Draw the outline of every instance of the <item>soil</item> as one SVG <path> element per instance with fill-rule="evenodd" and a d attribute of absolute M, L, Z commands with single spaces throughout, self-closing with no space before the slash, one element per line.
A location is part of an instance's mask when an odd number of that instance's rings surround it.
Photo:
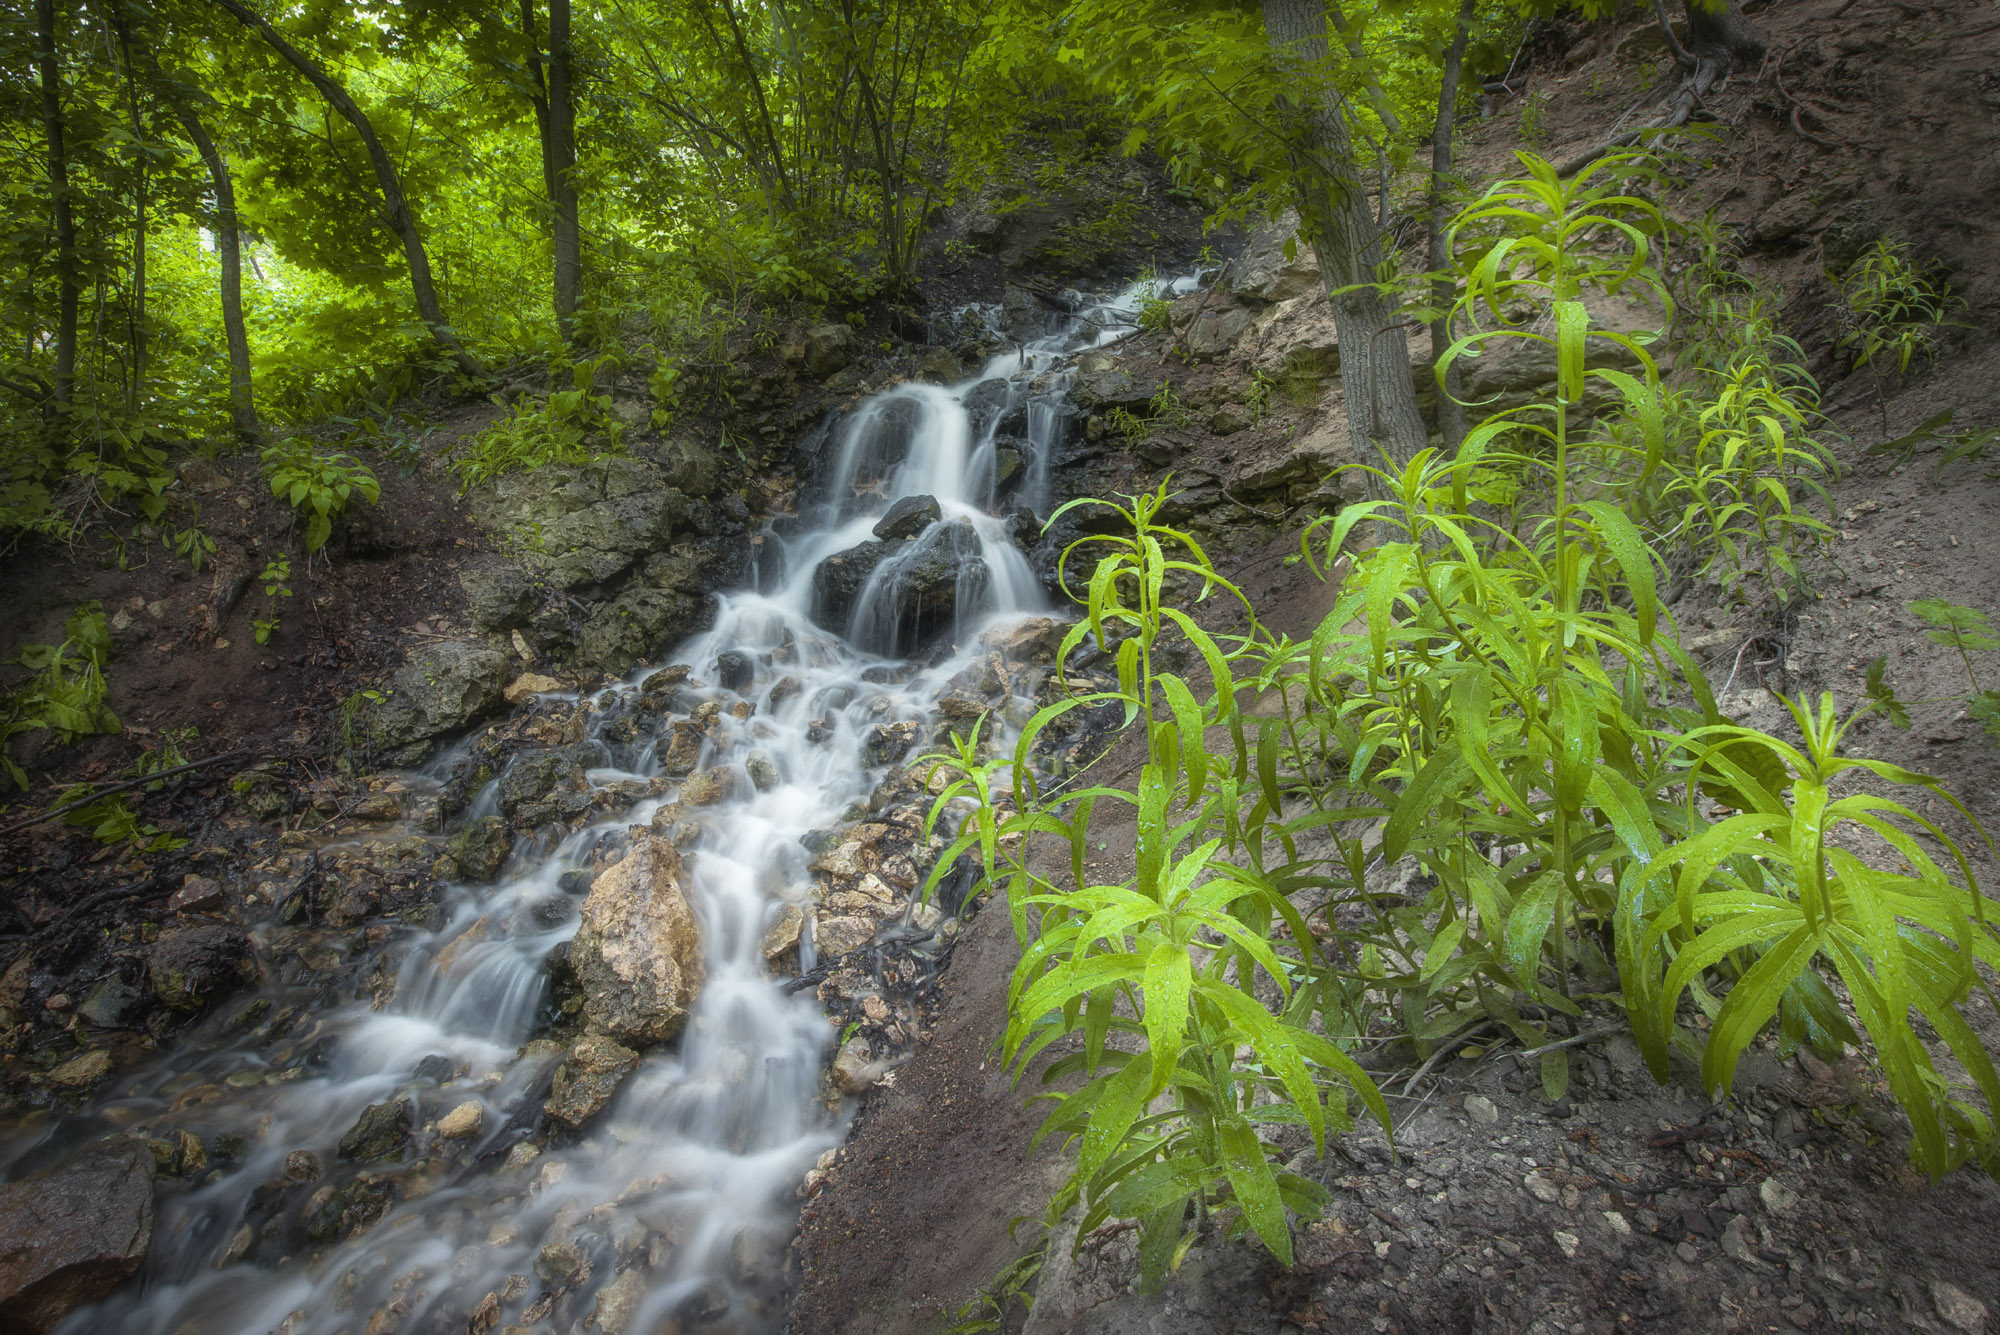
<path fill-rule="evenodd" d="M 1078 1332 L 1437 1332 L 1984 1331 L 2000 1311 L 2000 1271 L 1985 1241 L 2000 1187 L 1971 1167 L 1932 1184 L 1908 1165 L 1902 1115 L 1856 1057 L 1831 1065 L 1754 1049 L 1727 1104 L 1710 1102 L 1690 1069 L 1656 1086 L 1610 1008 L 1588 1017 L 1567 1096 L 1551 1104 L 1534 1069 L 1480 1040 L 1422 1073 L 1407 1046 L 1371 1057 L 1395 1111 L 1395 1144 L 1367 1129 L 1293 1161 L 1335 1193 L 1325 1218 L 1299 1221 L 1297 1265 L 1285 1269 L 1253 1241 L 1204 1239 L 1163 1295 L 1138 1296 L 1131 1235 L 1115 1222 L 1083 1242 L 1058 1234 L 1027 1308 L 1004 1300 L 1001 1329 Z M 1940 776 L 1985 830 L 2000 829 L 2000 748 L 1963 709 L 1972 685 L 1956 652 L 1929 641 L 1908 603 L 1934 597 L 2000 616 L 2000 483 L 1979 460 L 1934 473 L 1935 443 L 1901 466 L 1868 450 L 1950 408 L 1955 430 L 2000 424 L 2000 347 L 1992 339 L 2000 282 L 1992 200 L 2000 195 L 2000 28 L 1986 8 L 1816 0 L 1748 8 L 1772 41 L 1772 59 L 1711 100 L 1722 135 L 1692 147 L 1694 187 L 1672 207 L 1685 218 L 1711 208 L 1740 238 L 1746 267 L 1783 295 L 1785 320 L 1824 388 L 1831 447 L 1843 471 L 1831 487 L 1832 544 L 1806 571 L 1815 596 L 1800 604 L 1684 583 L 1672 612 L 1740 720 L 1791 732 L 1776 692 L 1861 705 L 1866 665 L 1880 655 L 1912 726 L 1871 718 L 1851 733 L 1852 750 Z M 849 1142 L 804 1207 L 797 1335 L 898 1335 L 949 1330 L 957 1314 L 993 1316 L 980 1292 L 1042 1240 L 1034 1221 L 1063 1169 L 1053 1148 L 1028 1149 L 1038 1117 L 1000 1082 L 992 1044 L 1006 1023 L 1004 975 L 1018 957 L 1004 905 L 987 905 L 959 949 L 936 1030 L 887 1089 L 869 1095 Z M 1900 238 L 1946 273 L 1965 310 L 1933 361 L 1883 381 L 1836 358 L 1828 268 L 1839 268 L 1879 234 Z M 1570 26 L 1536 43 L 1542 153 L 1557 160 L 1591 146 L 1611 124 L 1637 124 L 1673 85 L 1657 36 L 1630 22 Z M 1297 540 L 1239 506 L 1235 551 L 1223 564 L 1281 630 L 1309 632 L 1327 606 L 1326 587 L 1282 560 Z M 1167 467 L 1227 475 L 1231 460 L 1296 430 L 1281 405 L 1273 420 L 1222 438 L 1193 427 L 1173 435 L 1169 459 L 1111 454 L 1092 481 L 1154 485 Z M 1506 171 L 1523 139 L 1521 98 L 1470 136 L 1460 160 L 1470 174 Z M 1983 880 L 1993 883 L 1992 851 L 1964 814 L 1934 800 L 1919 808 L 1973 851 Z M 1176 369 L 1175 388 L 1196 405 L 1233 393 L 1221 368 Z M 1105 828 L 1104 872 L 1129 868 L 1131 832 Z M 1092 774 L 1107 784 L 1131 779 L 1134 757 L 1123 743 Z M 1969 1016 L 1990 1044 L 2000 1031 L 1991 998 L 1974 999 Z M 1991 654 L 1973 657 L 1979 687 L 2000 685 Z"/>

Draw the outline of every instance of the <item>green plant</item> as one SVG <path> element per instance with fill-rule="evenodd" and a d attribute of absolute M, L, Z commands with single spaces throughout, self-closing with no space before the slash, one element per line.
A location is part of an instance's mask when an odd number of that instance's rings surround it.
<path fill-rule="evenodd" d="M 136 852 L 162 852 L 184 847 L 190 841 L 150 823 L 142 822 L 132 810 L 122 794 L 110 794 L 70 810 L 63 817 L 65 825 L 88 830 L 99 844 L 131 844 Z M 58 806 L 65 806 L 88 797 L 90 790 L 87 785 L 76 785 L 64 791 L 58 799 Z"/>
<path fill-rule="evenodd" d="M 280 618 L 277 609 L 277 599 L 292 597 L 293 592 L 288 583 L 291 573 L 289 557 L 282 554 L 267 563 L 259 578 L 266 601 L 267 616 L 252 619 L 255 642 L 261 646 L 280 628 Z"/>
<path fill-rule="evenodd" d="M 1982 689 L 1969 657 L 1973 652 L 1989 652 L 2000 648 L 2000 635 L 1996 635 L 1986 615 L 1975 609 L 1934 599 L 1912 601 L 1908 609 L 1932 629 L 1927 632 L 1928 639 L 1957 651 L 1966 670 L 1971 690 L 1967 713 L 1980 721 L 1990 737 L 2000 743 L 2000 690 Z"/>
<path fill-rule="evenodd" d="M 1954 301 L 1943 282 L 1909 259 L 1906 245 L 1882 237 L 1834 280 L 1842 303 L 1835 349 L 1846 353 L 1854 367 L 1892 365 L 1897 374 L 1905 373 L 1917 355 L 1934 356 L 1938 330 L 1945 325 Z"/>
<path fill-rule="evenodd" d="M 32 674 L 27 682 L 4 699 L 4 718 L 0 718 L 0 766 L 22 790 L 30 787 L 26 772 L 4 749 L 14 737 L 46 728 L 67 746 L 83 735 L 117 733 L 122 727 L 107 703 L 108 687 L 103 673 L 111 651 L 109 627 L 98 602 L 80 603 L 64 624 L 65 640 L 59 645 L 32 644 L 25 646 L 16 660 Z"/>
<path fill-rule="evenodd" d="M 1947 433 L 1942 428 L 1953 423 L 1956 410 L 1948 408 L 1927 419 L 1905 434 L 1869 447 L 1867 453 L 1872 456 L 1887 456 L 1891 470 L 1898 469 L 1907 464 L 1921 448 L 1929 448 L 1939 451 L 1939 459 L 1933 467 L 1933 482 L 1940 481 L 1944 469 L 1954 463 L 1966 460 L 1983 461 L 1987 450 L 2000 438 L 2000 428 L 1991 427 Z M 2000 473 L 1990 472 L 1986 475 L 1989 480 L 2000 477 Z"/>
<path fill-rule="evenodd" d="M 265 448 L 262 455 L 267 478 L 273 494 L 307 519 L 302 543 L 308 555 L 321 549 L 331 535 L 333 524 L 357 494 L 372 505 L 380 499 L 379 483 L 371 469 L 345 453 L 318 453 L 305 438 L 297 438 Z"/>
<path fill-rule="evenodd" d="M 1149 265 L 1140 274 L 1138 326 L 1142 331 L 1171 334 L 1173 328 L 1172 301 L 1165 295 L 1155 269 Z"/>
<path fill-rule="evenodd" d="M 1252 427 L 1259 425 L 1269 414 L 1272 394 L 1276 381 L 1261 371 L 1253 371 L 1251 383 L 1245 395 L 1245 402 L 1250 411 Z"/>
<path fill-rule="evenodd" d="M 580 464 L 623 452 L 623 423 L 612 413 L 610 396 L 594 392 L 594 381 L 602 363 L 588 361 L 575 364 L 572 389 L 551 392 L 543 401 L 520 400 L 510 408 L 505 417 L 477 435 L 455 464 L 464 490 L 512 472 L 557 464 Z"/>
<path fill-rule="evenodd" d="M 1541 145 L 1548 140 L 1550 133 L 1547 122 L 1548 104 L 1554 93 L 1548 91 L 1532 92 L 1524 99 L 1519 124 L 1519 131 L 1522 142 L 1533 147 Z"/>
<path fill-rule="evenodd" d="M 969 798 L 961 827 L 933 870 L 928 891 L 964 856 L 979 856 L 988 883 L 1005 885 L 1023 955 L 1010 987 L 1003 1055 L 1019 1076 L 1058 1039 L 1082 1040 L 1044 1070 L 1045 1084 L 1080 1073 L 1082 1088 L 1040 1095 L 1054 1104 L 1036 1139 L 1059 1135 L 1076 1150 L 1075 1166 L 1050 1208 L 1050 1221 L 1080 1205 L 1080 1235 L 1112 1215 L 1139 1219 L 1142 1282 L 1154 1286 L 1180 1262 L 1198 1229 L 1220 1210 L 1230 1231 L 1250 1231 L 1287 1265 L 1292 1253 L 1286 1210 L 1315 1211 L 1327 1197 L 1313 1180 L 1273 1167 L 1285 1155 L 1264 1130 L 1304 1126 L 1317 1144 L 1350 1124 L 1345 1091 L 1352 1089 L 1387 1129 L 1388 1110 L 1374 1084 L 1336 1042 L 1319 983 L 1324 967 L 1311 930 L 1284 894 L 1254 863 L 1226 860 L 1253 845 L 1261 818 L 1247 829 L 1238 804 L 1259 782 L 1238 711 L 1232 662 L 1247 646 L 1225 647 L 1166 597 L 1169 582 L 1198 584 L 1200 598 L 1221 590 L 1248 611 L 1242 592 L 1217 575 L 1195 539 L 1154 521 L 1168 494 L 1165 487 L 1118 508 L 1133 534 L 1087 538 L 1064 554 L 1062 567 L 1084 542 L 1111 546 L 1090 577 L 1086 617 L 1071 628 L 1057 656 L 1061 662 L 1088 636 L 1116 649 L 1117 689 L 1072 697 L 1039 711 L 1023 730 L 1010 768 L 1015 814 L 1003 818 L 994 788 L 1002 764 L 981 763 L 977 728 L 932 762 L 952 777 L 928 813 L 931 829 Z M 1135 788 L 1095 787 L 1058 796 L 1041 794 L 1030 759 L 1037 735 L 1075 708 L 1121 705 L 1128 725 L 1142 724 L 1148 755 Z M 1126 882 L 1091 882 L 1086 867 L 1092 814 L 1105 804 L 1130 808 L 1138 830 L 1137 868 Z M 1172 636 L 1198 652 L 1214 692 L 1204 706 L 1185 679 L 1162 670 L 1156 654 Z M 1030 835 L 1053 836 L 1071 849 L 1067 875 L 1047 871 L 1024 853 Z M 1232 756 L 1211 757 L 1205 739 L 1210 726 L 1228 726 L 1236 740 Z"/>

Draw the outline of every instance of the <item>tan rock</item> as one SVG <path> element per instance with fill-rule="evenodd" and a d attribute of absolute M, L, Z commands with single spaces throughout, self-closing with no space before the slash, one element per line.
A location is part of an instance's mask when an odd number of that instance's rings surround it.
<path fill-rule="evenodd" d="M 515 678 L 513 682 L 506 686 L 503 693 L 505 700 L 510 704 L 518 704 L 532 695 L 565 690 L 562 682 L 544 674 L 526 672 Z"/>
<path fill-rule="evenodd" d="M 439 1119 L 437 1129 L 439 1135 L 447 1139 L 458 1139 L 477 1135 L 483 1124 L 484 1108 L 477 1100 L 466 1100 Z"/>
<path fill-rule="evenodd" d="M 853 915 L 819 916 L 814 925 L 814 946 L 821 960 L 838 958 L 866 946 L 874 939 L 878 924 L 871 918 Z"/>
<path fill-rule="evenodd" d="M 625 858 L 599 875 L 581 906 L 579 928 L 571 946 L 570 961 L 584 997 L 584 1019 L 589 1030 L 641 1045 L 671 1040 L 684 1025 L 689 1008 L 704 978 L 698 927 L 684 895 L 682 861 L 670 840 L 648 831 L 637 836 Z"/>
<path fill-rule="evenodd" d="M 62 1063 L 50 1071 L 48 1078 L 51 1084 L 60 1089 L 77 1090 L 88 1089 L 110 1073 L 112 1064 L 110 1054 L 102 1049 L 93 1049 Z"/>
<path fill-rule="evenodd" d="M 727 768 L 712 768 L 690 777 L 683 786 L 678 799 L 684 804 L 692 806 L 707 806 L 716 805 L 728 799 L 734 793 L 736 776 L 734 770 Z"/>
<path fill-rule="evenodd" d="M 766 934 L 762 943 L 762 954 L 767 961 L 773 961 L 797 944 L 803 930 L 804 914 L 801 906 L 794 903 L 786 903 L 780 906 L 778 917 Z"/>
<path fill-rule="evenodd" d="M 575 1044 L 554 1077 L 550 1097 L 543 1107 L 549 1115 L 572 1129 L 581 1128 L 606 1106 L 624 1080 L 638 1064 L 638 1054 L 616 1042 L 598 1035 L 587 1035 Z"/>

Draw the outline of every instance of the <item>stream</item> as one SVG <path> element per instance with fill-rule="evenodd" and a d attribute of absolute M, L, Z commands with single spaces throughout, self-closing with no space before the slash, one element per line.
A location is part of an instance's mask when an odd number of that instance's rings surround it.
<path fill-rule="evenodd" d="M 380 928 L 343 964 L 333 1005 L 325 971 L 280 973 L 255 997 L 234 1000 L 40 1139 L 41 1150 L 114 1129 L 199 1136 L 208 1166 L 183 1185 L 161 1183 L 152 1245 L 139 1280 L 66 1321 L 61 1331 L 175 1335 L 404 1335 L 513 1328 L 567 1332 L 766 1331 L 783 1325 L 787 1258 L 803 1178 L 844 1136 L 846 1113 L 824 1098 L 823 1067 L 838 1038 L 808 989 L 788 990 L 765 962 L 764 937 L 789 904 L 805 911 L 799 966 L 814 967 L 808 833 L 852 821 L 886 771 L 869 763 L 866 739 L 884 723 L 916 721 L 928 738 L 939 696 L 981 656 L 980 635 L 1055 609 L 994 502 L 1007 479 L 1015 505 L 1046 515 L 1071 358 L 1130 333 L 1144 292 L 1137 285 L 1079 308 L 954 386 L 902 383 L 864 399 L 836 426 L 809 504 L 769 530 L 755 586 L 718 595 L 714 627 L 665 655 L 694 674 L 674 694 L 680 712 L 716 703 L 700 764 L 747 774 L 686 847 L 686 891 L 700 928 L 706 978 L 679 1041 L 647 1055 L 607 1107 L 576 1136 L 540 1147 L 530 1138 L 560 1045 L 532 1041 L 547 1018 L 549 957 L 573 936 L 590 866 L 673 798 L 671 789 L 576 831 L 521 841 L 497 884 L 447 887 L 436 929 Z M 594 789 L 656 779 L 667 738 L 629 726 L 650 667 L 584 699 L 599 763 L 586 774 Z M 896 502 L 928 497 L 900 508 L 930 521 L 872 568 L 837 633 L 829 629 L 816 574 L 826 560 L 865 544 Z M 407 1151 L 389 1165 L 345 1162 L 338 1147 L 366 1112 L 398 1102 L 409 1107 Z M 941 559 L 957 572 L 948 599 L 912 607 L 908 584 Z M 429 1120 L 476 1102 L 480 1129 L 447 1145 Z M 403 780 L 412 792 L 438 791 L 463 743 Z M 281 1210 L 307 1221 L 304 1241 L 262 1227 Z M 1005 460 L 995 430 L 1011 419 L 1027 443 Z M 366 983 L 370 973 L 394 976 L 393 998 L 378 1008 Z M 491 783 L 468 814 L 492 810 Z"/>

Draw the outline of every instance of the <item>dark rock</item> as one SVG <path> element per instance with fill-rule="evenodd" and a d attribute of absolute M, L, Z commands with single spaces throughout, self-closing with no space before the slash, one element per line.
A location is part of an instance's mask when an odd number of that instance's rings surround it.
<path fill-rule="evenodd" d="M 689 497 L 702 498 L 713 496 L 721 487 L 723 479 L 722 461 L 714 452 L 701 445 L 686 441 L 673 441 L 662 450 L 661 471 L 667 485 L 679 490 Z"/>
<path fill-rule="evenodd" d="M 957 359 L 949 349 L 937 347 L 926 350 L 920 359 L 916 371 L 916 378 L 929 383 L 943 385 L 953 383 L 963 378 L 964 372 Z"/>
<path fill-rule="evenodd" d="M 752 656 L 739 650 L 728 650 L 719 655 L 716 661 L 715 670 L 719 684 L 726 689 L 740 692 L 750 685 L 754 677 L 756 664 Z"/>
<path fill-rule="evenodd" d="M 1095 412 L 1119 408 L 1138 410 L 1149 404 L 1166 375 L 1148 358 L 1122 358 L 1109 350 L 1093 350 L 1078 358 L 1069 391 L 1069 399 L 1083 410 Z"/>
<path fill-rule="evenodd" d="M 1005 487 L 1021 473 L 1024 467 L 1023 455 L 1019 449 L 1011 446 L 998 446 L 994 453 L 994 483 L 996 487 Z"/>
<path fill-rule="evenodd" d="M 474 624 L 483 630 L 500 631 L 526 626 L 539 606 L 541 597 L 537 584 L 525 571 L 510 563 L 478 565 L 460 573 L 460 582 L 468 601 L 468 612 Z"/>
<path fill-rule="evenodd" d="M 326 1185 L 312 1194 L 305 1207 L 305 1234 L 314 1241 L 328 1243 L 350 1237 L 372 1226 L 394 1205 L 398 1195 L 396 1183 L 386 1180 L 373 1180 L 365 1177 L 341 1186 Z"/>
<path fill-rule="evenodd" d="M 220 924 L 206 924 L 177 931 L 161 937 L 150 949 L 148 975 L 152 990 L 159 1000 L 177 1011 L 196 1011 L 228 995 L 254 975 L 254 965 L 247 937 L 240 929 Z"/>
<path fill-rule="evenodd" d="M 858 352 L 858 340 L 850 327 L 838 324 L 824 324 L 807 329 L 805 335 L 803 365 L 808 376 L 822 380 L 848 366 Z"/>
<path fill-rule="evenodd" d="M 368 735 L 374 746 L 382 750 L 404 747 L 447 735 L 505 707 L 504 690 L 514 674 L 515 664 L 509 654 L 484 645 L 444 642 L 415 649 L 388 682 L 386 697 L 377 708 Z"/>
<path fill-rule="evenodd" d="M 1017 395 L 1012 381 L 998 377 L 979 382 L 961 397 L 976 435 L 990 429 L 999 434 L 1024 435 L 1027 428 L 1027 404 Z"/>
<path fill-rule="evenodd" d="M 501 775 L 497 785 L 496 799 L 500 810 L 518 825 L 538 825 L 555 818 L 560 812 L 559 797 L 565 793 L 582 793 L 588 789 L 583 770 L 594 754 L 589 747 L 575 746 L 523 752 L 515 756 Z"/>
<path fill-rule="evenodd" d="M 903 497 L 893 503 L 872 530 L 875 538 L 886 541 L 893 541 L 914 538 L 941 518 L 941 507 L 934 497 L 925 495 Z"/>
<path fill-rule="evenodd" d="M 0 1330 L 39 1333 L 53 1328 L 75 1309 L 104 1297 L 137 1272 L 145 1257 L 153 1225 L 153 1188 L 157 1167 L 153 1152 L 139 1140 L 107 1139 L 84 1147 L 28 1177 L 0 1187 Z"/>
<path fill-rule="evenodd" d="M 408 1104 L 401 1100 L 372 1105 L 366 1108 L 338 1145 L 338 1155 L 343 1160 L 366 1162 L 400 1156 L 410 1137 L 411 1117 Z"/>
<path fill-rule="evenodd" d="M 618 597 L 598 608 L 576 638 L 576 652 L 580 661 L 608 673 L 619 674 L 674 643 L 707 627 L 713 619 L 714 607 L 710 600 L 674 590 L 628 586 Z"/>
<path fill-rule="evenodd" d="M 658 467 L 639 459 L 614 457 L 583 465 L 551 465 L 507 477 L 474 494 L 474 515 L 484 524 L 517 538 L 526 551 L 525 562 L 557 587 L 566 589 L 608 580 L 650 553 L 665 548 L 686 519 L 690 502 L 678 488 L 669 485 Z"/>
<path fill-rule="evenodd" d="M 950 625 L 957 616 L 976 612 L 982 602 L 989 574 L 979 554 L 978 537 L 969 522 L 960 520 L 934 526 L 917 542 L 904 545 L 872 572 L 873 591 L 856 607 L 848 629 L 860 648 L 895 655 L 917 646 Z"/>
<path fill-rule="evenodd" d="M 875 541 L 863 543 L 826 559 L 815 569 L 813 577 L 813 618 L 821 625 L 836 631 L 843 631 L 851 618 L 855 604 L 874 569 L 896 549 L 893 543 Z"/>
<path fill-rule="evenodd" d="M 638 1054 L 609 1038 L 591 1034 L 577 1041 L 556 1073 L 544 1110 L 555 1120 L 572 1129 L 579 1129 L 603 1109 L 638 1062 Z"/>
<path fill-rule="evenodd" d="M 470 822 L 453 834 L 446 844 L 446 853 L 456 865 L 459 879 L 480 883 L 492 880 L 500 871 L 511 852 L 512 838 L 506 821 L 497 816 L 486 816 Z"/>
<path fill-rule="evenodd" d="M 919 724 L 909 721 L 875 726 L 864 745 L 863 760 L 871 767 L 891 764 L 905 756 L 917 739 Z"/>
<path fill-rule="evenodd" d="M 420 1081 L 441 1082 L 450 1078 L 455 1068 L 453 1060 L 445 1054 L 433 1054 L 425 1057 L 415 1066 L 413 1078 Z"/>
<path fill-rule="evenodd" d="M 1017 341 L 1026 342 L 1039 337 L 1045 332 L 1047 321 L 1041 303 L 1034 293 L 1017 285 L 1009 284 L 1004 288 L 1001 303 L 1001 324 L 1006 333 Z"/>
<path fill-rule="evenodd" d="M 143 1016 L 152 1003 L 144 990 L 113 976 L 98 984 L 77 1008 L 78 1015 L 91 1025 L 101 1028 L 116 1028 L 127 1027 Z"/>

